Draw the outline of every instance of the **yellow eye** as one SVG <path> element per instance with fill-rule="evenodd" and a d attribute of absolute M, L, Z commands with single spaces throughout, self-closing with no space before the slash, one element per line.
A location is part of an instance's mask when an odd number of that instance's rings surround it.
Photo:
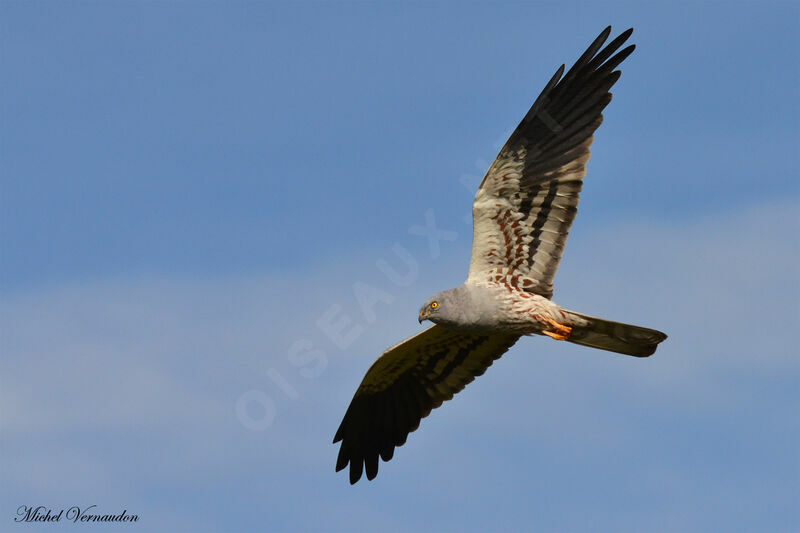
<path fill-rule="evenodd" d="M 433 309 L 436 309 L 438 306 L 439 305 L 438 302 L 434 301 L 435 302 L 432 302 L 430 306 L 432 310 Z"/>

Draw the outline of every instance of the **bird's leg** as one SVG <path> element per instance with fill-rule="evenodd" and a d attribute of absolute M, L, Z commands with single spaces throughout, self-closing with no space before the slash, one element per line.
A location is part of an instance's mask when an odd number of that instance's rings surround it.
<path fill-rule="evenodd" d="M 541 317 L 555 329 L 555 331 L 542 330 L 542 333 L 556 340 L 567 340 L 572 330 L 572 327 L 563 325 L 555 321 L 545 317 Z"/>

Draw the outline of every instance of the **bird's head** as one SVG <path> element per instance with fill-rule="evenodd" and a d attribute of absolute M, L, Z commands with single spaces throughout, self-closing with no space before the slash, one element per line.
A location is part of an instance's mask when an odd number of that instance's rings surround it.
<path fill-rule="evenodd" d="M 420 324 L 425 320 L 432 320 L 432 318 L 438 311 L 441 305 L 439 301 L 438 297 L 435 296 L 424 303 L 420 310 L 418 320 Z"/>
<path fill-rule="evenodd" d="M 431 297 L 424 303 L 419 312 L 418 320 L 421 324 L 426 319 L 438 324 L 451 322 L 458 310 L 457 297 L 456 291 L 459 289 L 450 289 L 436 294 Z"/>

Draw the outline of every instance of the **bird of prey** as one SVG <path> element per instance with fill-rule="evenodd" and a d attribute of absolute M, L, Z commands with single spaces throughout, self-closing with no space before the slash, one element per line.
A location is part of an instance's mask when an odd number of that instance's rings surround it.
<path fill-rule="evenodd" d="M 434 295 L 426 301 L 419 312 L 418 321 L 430 320 L 435 325 L 385 351 L 370 367 L 357 390 L 334 437 L 334 443 L 341 442 L 335 471 L 350 465 L 349 478 L 352 485 L 360 479 L 364 470 L 370 481 L 378 474 L 379 457 L 389 462 L 396 447 L 402 445 L 424 417 L 480 375 L 522 336 L 537 334 L 586 346 L 638 357 L 650 356 L 667 335 L 655 330 L 601 319 L 562 308 L 552 300 L 554 277 L 577 207 L 594 133 L 603 120 L 602 112 L 611 100 L 610 89 L 620 76 L 617 66 L 634 51 L 634 44 L 620 49 L 634 30 L 628 29 L 603 47 L 612 29 L 607 26 L 565 75 L 563 64 L 554 74 L 489 168 L 478 189 L 473 205 L 473 248 L 467 281 L 460 286 Z"/>

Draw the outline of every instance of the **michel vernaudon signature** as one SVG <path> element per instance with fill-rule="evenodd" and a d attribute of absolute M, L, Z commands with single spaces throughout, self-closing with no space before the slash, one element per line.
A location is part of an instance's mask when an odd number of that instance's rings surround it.
<path fill-rule="evenodd" d="M 67 509 L 62 509 L 57 512 L 43 506 L 34 507 L 23 505 L 17 508 L 17 516 L 14 518 L 15 522 L 60 522 L 62 518 L 66 521 L 76 522 L 137 522 L 139 518 L 137 514 L 128 514 L 124 508 L 120 514 L 95 514 L 97 505 L 92 505 L 83 509 L 77 506 L 73 506 Z"/>

